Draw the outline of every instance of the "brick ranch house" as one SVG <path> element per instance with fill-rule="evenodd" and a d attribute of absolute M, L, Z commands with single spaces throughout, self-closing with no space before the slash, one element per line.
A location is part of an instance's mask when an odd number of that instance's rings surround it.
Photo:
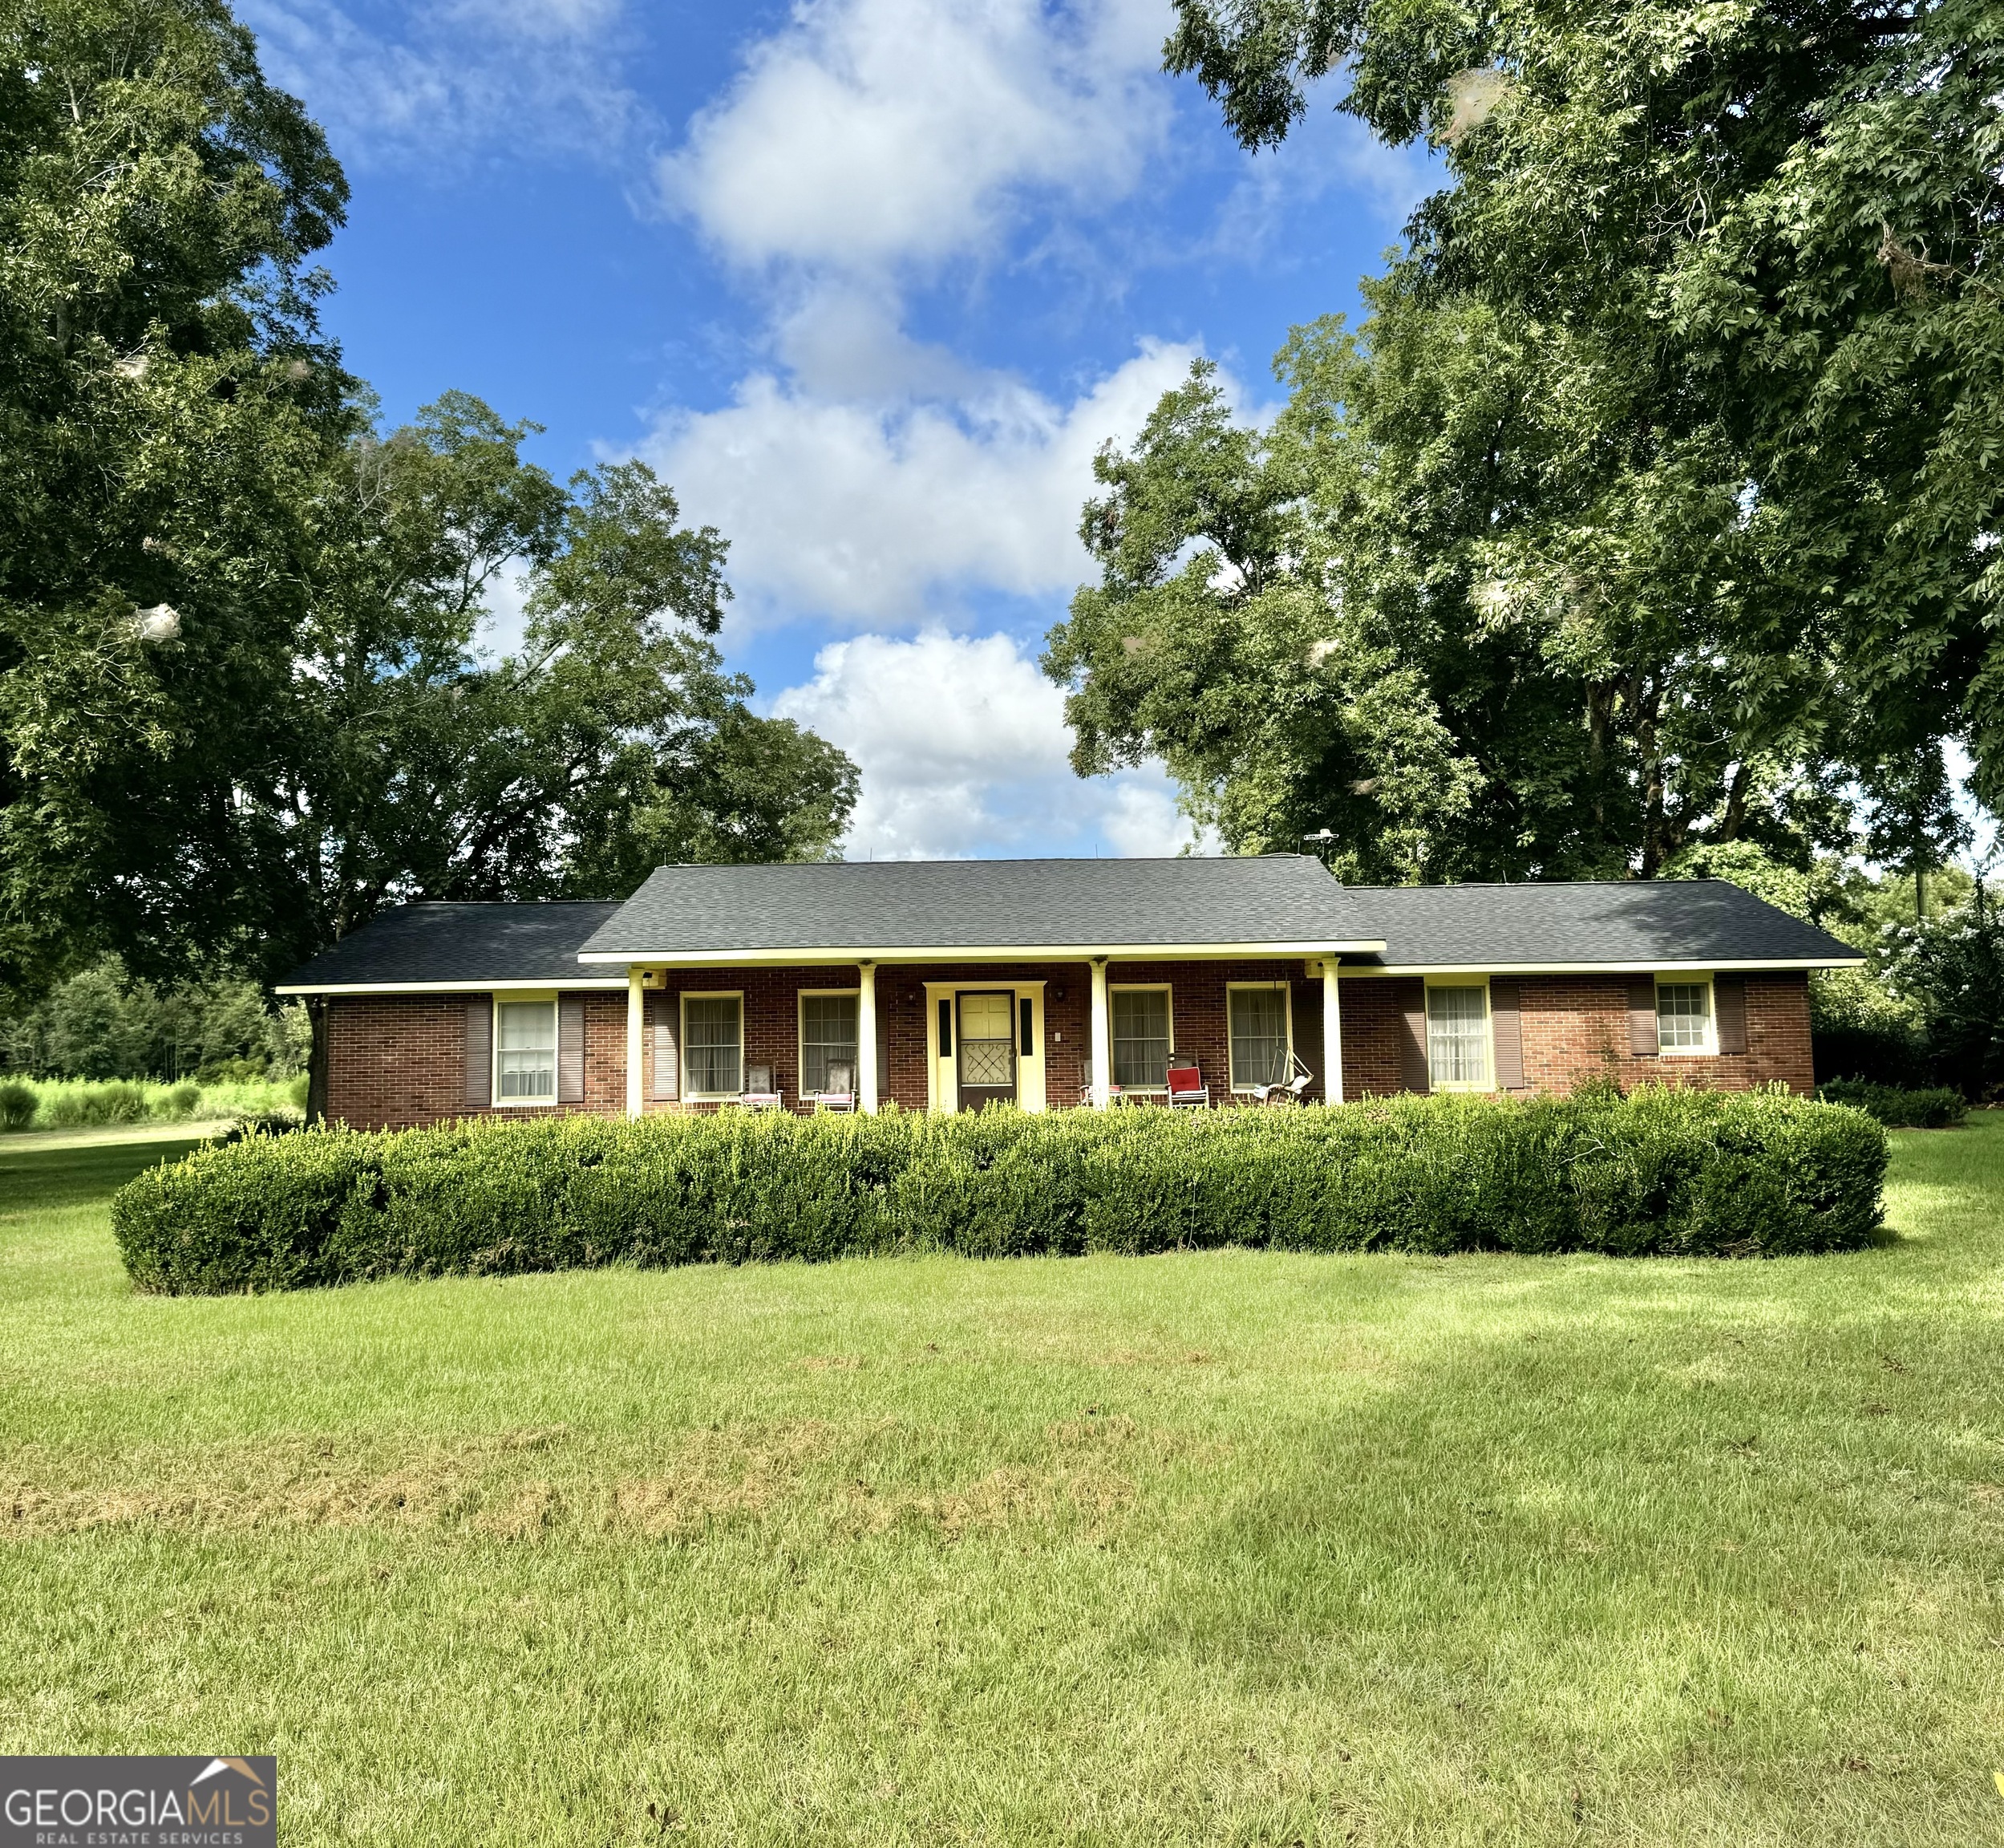
<path fill-rule="evenodd" d="M 553 1109 L 608 1115 L 715 1109 L 757 1092 L 793 1110 L 845 1089 L 856 1108 L 952 1111 L 1006 1099 L 1030 1110 L 1161 1100 L 1168 1067 L 1196 1065 L 1215 1104 L 1249 1101 L 1303 1070 L 1310 1100 L 1435 1091 L 1561 1092 L 1593 1075 L 1739 1088 L 1775 1082 L 1807 1093 L 1812 1082 L 1807 971 L 1861 960 L 1836 939 L 1723 881 L 1623 882 L 1381 888 L 1343 886 L 1312 857 L 1144 859 L 665 866 L 625 902 L 419 903 L 387 912 L 298 971 L 279 991 L 308 998 L 315 1022 L 311 1112 L 357 1126 L 407 1126 L 486 1113 Z"/>

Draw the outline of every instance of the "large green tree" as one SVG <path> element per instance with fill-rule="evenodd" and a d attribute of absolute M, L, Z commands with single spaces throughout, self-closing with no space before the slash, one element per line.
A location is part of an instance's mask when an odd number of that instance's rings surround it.
<path fill-rule="evenodd" d="M 561 484 L 519 453 L 532 426 L 504 422 L 479 399 L 451 393 L 387 438 L 360 437 L 330 470 L 316 509 L 308 616 L 287 697 L 289 748 L 256 791 L 253 821 L 269 859 L 263 887 L 275 907 L 259 934 L 277 962 L 329 942 L 396 900 L 624 894 L 662 861 L 821 857 L 833 851 L 857 792 L 854 765 L 818 736 L 749 711 L 750 683 L 724 671 L 715 642 L 727 594 L 720 536 L 682 525 L 674 494 L 638 461 L 606 465 Z M 519 573 L 527 588 L 521 645 L 498 657 L 482 644 L 496 587 Z"/>
<path fill-rule="evenodd" d="M 156 967 L 187 945 L 229 934 L 244 918 L 239 772 L 283 752 L 293 648 L 305 610 L 306 509 L 326 456 L 350 434 L 350 385 L 317 331 L 313 304 L 325 281 L 306 265 L 342 221 L 347 188 L 318 128 L 260 75 L 249 38 L 221 6 L 199 0 L 0 0 L 0 987 L 36 982 L 90 948 L 114 942 Z"/>
<path fill-rule="evenodd" d="M 1565 623 L 1610 598 L 1652 622 L 1709 585 L 1747 676 L 1734 708 L 1814 687 L 1815 748 L 1889 792 L 1927 783 L 1943 736 L 1968 738 L 1986 800 L 2004 797 L 2004 661 L 1997 634 L 2004 575 L 1996 544 L 2004 472 L 2004 308 L 1994 272 L 2004 140 L 2004 13 L 1981 0 L 1924 5 L 1841 0 L 1751 0 L 1725 7 L 1634 0 L 1510 0 L 1473 10 L 1434 0 L 1179 0 L 1169 67 L 1198 75 L 1246 146 L 1277 143 L 1307 107 L 1309 84 L 1335 73 L 1340 104 L 1393 144 L 1431 138 L 1450 180 L 1415 215 L 1407 248 L 1372 298 L 1379 319 L 1485 316 L 1506 344 L 1542 351 L 1547 408 L 1576 417 L 1582 442 L 1534 483 L 1535 499 L 1489 565 L 1499 604 Z"/>
<path fill-rule="evenodd" d="M 638 463 L 602 468 L 562 485 L 520 455 L 528 430 L 457 394 L 385 437 L 315 318 L 328 278 L 309 265 L 343 220 L 348 189 L 318 127 L 261 75 L 252 39 L 218 0 L 0 0 L 0 992 L 30 990 L 107 950 L 136 975 L 177 979 L 219 962 L 277 970 L 400 898 L 622 893 L 658 859 L 810 857 L 832 851 L 856 792 L 854 767 L 821 740 L 749 711 L 750 683 L 724 672 L 715 642 L 725 600 L 721 537 L 682 525 L 673 494 Z M 524 645 L 502 659 L 481 651 L 480 630 L 497 583 L 520 572 L 529 586 Z"/>
<path fill-rule="evenodd" d="M 1478 302 L 1417 302 L 1394 282 L 1366 286 L 1375 311 L 1356 339 L 1334 321 L 1299 331 L 1278 363 L 1290 402 L 1268 430 L 1239 424 L 1206 365 L 1163 400 L 1132 450 L 1103 452 L 1081 533 L 1101 569 L 1051 638 L 1045 667 L 1065 685 L 1083 773 L 1160 755 L 1183 784 L 1188 805 L 1237 850 L 1297 850 L 1303 835 L 1328 830 L 1340 870 L 1379 879 L 1654 874 L 1695 841 L 1758 837 L 1796 854 L 1842 825 L 1824 740 L 1843 696 L 1814 643 L 1767 648 L 1761 539 L 1696 456 L 1633 416 L 1634 385 L 1620 355 L 1587 354 L 1562 332 L 1540 338 Z"/>

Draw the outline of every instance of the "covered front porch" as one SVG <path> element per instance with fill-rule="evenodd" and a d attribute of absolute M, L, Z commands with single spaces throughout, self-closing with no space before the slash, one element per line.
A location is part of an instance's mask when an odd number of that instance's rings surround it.
<path fill-rule="evenodd" d="M 834 1107 L 953 1112 L 1002 1101 L 1031 1111 L 1164 1101 L 1168 1065 L 1196 1066 L 1216 1104 L 1253 1101 L 1299 1061 L 1310 1073 L 1305 1095 L 1315 1100 L 1342 1100 L 1342 1027 L 1335 958 L 1214 956 L 1156 960 L 1090 954 L 1026 961 L 871 958 L 850 962 L 635 963 L 627 966 L 626 1112 L 630 1115 L 758 1104 L 795 1111 Z"/>

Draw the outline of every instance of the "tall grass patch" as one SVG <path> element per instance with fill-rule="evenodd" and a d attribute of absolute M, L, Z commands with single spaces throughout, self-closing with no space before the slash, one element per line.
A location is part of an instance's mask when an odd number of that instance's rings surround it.
<path fill-rule="evenodd" d="M 1882 1127 L 1861 1112 L 1786 1096 L 1648 1089 L 1625 1098 L 1401 1100 L 1280 1112 L 1063 1113 L 797 1117 L 778 1113 L 476 1121 L 396 1133 L 324 1130 L 208 1148 L 136 1178 L 114 1200 L 113 1226 L 129 1273 L 143 1289 L 178 1293 L 279 1289 L 372 1279 L 937 1251 L 981 1257 L 1238 1246 L 1289 1250 L 1771 1255 L 1855 1248 L 1869 1242 L 1880 1222 L 1888 1143 Z"/>
<path fill-rule="evenodd" d="M 165 1082 L 148 1080 L 67 1080 L 18 1078 L 0 1082 L 0 1131 L 71 1130 L 155 1123 L 175 1123 L 242 1116 L 260 1118 L 285 1112 L 298 1112 L 305 1104 L 307 1080 L 303 1074 L 289 1080 L 239 1079 L 204 1085 L 192 1080 Z"/>

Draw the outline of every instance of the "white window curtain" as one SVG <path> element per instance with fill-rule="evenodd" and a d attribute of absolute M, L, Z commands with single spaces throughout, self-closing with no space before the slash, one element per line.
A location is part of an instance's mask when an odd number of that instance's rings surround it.
<path fill-rule="evenodd" d="M 556 1088 L 557 1027 L 556 1001 L 503 1002 L 496 1005 L 496 1050 L 497 1098 L 498 1101 L 553 1101 Z"/>
<path fill-rule="evenodd" d="M 691 997 L 686 1000 L 685 1071 L 687 1092 L 699 1096 L 735 1096 L 742 1092 L 741 1004 L 738 996 Z"/>
<path fill-rule="evenodd" d="M 1485 1085 L 1489 1081 L 1488 1046 L 1486 989 L 1480 986 L 1429 987 L 1427 996 L 1430 1083 L 1437 1087 Z"/>
<path fill-rule="evenodd" d="M 1666 1052 L 1703 1052 L 1710 1040 L 1710 985 L 1705 983 L 1659 984 L 1658 990 L 1658 1048 Z"/>
<path fill-rule="evenodd" d="M 1165 1088 L 1169 1052 L 1169 994 L 1165 991 L 1115 991 L 1111 996 L 1113 1048 L 1113 1082 L 1124 1089 Z"/>
<path fill-rule="evenodd" d="M 854 995 L 809 995 L 802 997 L 802 1072 L 800 1089 L 803 1095 L 812 1096 L 828 1091 L 828 1071 L 832 1064 L 847 1064 L 852 1073 L 857 1061 L 859 1000 Z"/>
<path fill-rule="evenodd" d="M 1229 1015 L 1232 1086 L 1237 1089 L 1285 1083 L 1289 1076 L 1289 1051 L 1287 1029 L 1287 997 L 1285 990 L 1277 987 L 1270 989 L 1235 989 L 1229 991 Z"/>

